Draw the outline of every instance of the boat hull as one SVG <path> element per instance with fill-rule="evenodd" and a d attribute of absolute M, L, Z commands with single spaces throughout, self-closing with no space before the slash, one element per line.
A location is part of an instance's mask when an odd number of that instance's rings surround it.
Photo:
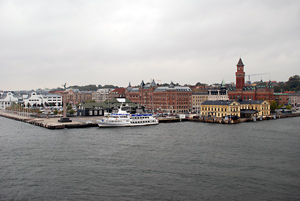
<path fill-rule="evenodd" d="M 106 123 L 98 123 L 98 125 L 100 128 L 107 127 L 129 127 L 142 126 L 157 125 L 158 125 L 158 122 L 153 122 L 149 123 L 145 123 L 131 124 L 132 123 L 126 124 L 122 124 Z"/>

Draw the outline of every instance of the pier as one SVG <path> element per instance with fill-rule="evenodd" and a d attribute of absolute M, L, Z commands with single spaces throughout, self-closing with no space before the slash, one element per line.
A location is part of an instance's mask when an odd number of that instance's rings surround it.
<path fill-rule="evenodd" d="M 24 116 L 20 115 L 16 112 L 9 113 L 2 111 L 0 111 L 0 116 L 31 124 L 49 129 L 54 129 L 75 128 L 97 127 L 96 121 L 102 118 L 100 117 L 74 117 L 72 118 L 73 122 L 58 122 L 58 119 L 61 117 L 42 118 L 31 116 Z"/>

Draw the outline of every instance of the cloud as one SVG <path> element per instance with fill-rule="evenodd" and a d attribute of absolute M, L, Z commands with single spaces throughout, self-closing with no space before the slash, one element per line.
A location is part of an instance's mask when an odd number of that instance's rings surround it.
<path fill-rule="evenodd" d="M 234 82 L 237 61 L 241 55 L 246 67 L 246 74 L 263 73 L 267 72 L 272 74 L 267 79 L 284 81 L 294 74 L 299 74 L 297 66 L 300 57 L 299 46 L 299 1 L 293 1 L 180 1 L 121 1 L 115 0 L 106 2 L 100 1 L 76 1 L 0 1 L 0 25 L 2 29 L 0 33 L 0 63 L 2 74 L 6 76 L 1 83 L 2 90 L 31 89 L 42 87 L 56 87 L 66 82 L 70 85 L 103 84 L 112 84 L 126 87 L 129 81 L 134 85 L 144 80 L 156 79 L 166 83 L 172 81 L 182 84 L 194 84 L 198 81 L 208 83 L 221 82 L 223 78 L 227 82 Z"/>

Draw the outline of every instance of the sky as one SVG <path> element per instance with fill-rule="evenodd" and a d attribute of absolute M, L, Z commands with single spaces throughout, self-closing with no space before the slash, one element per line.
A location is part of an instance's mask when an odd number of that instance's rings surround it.
<path fill-rule="evenodd" d="M 0 67 L 1 73 L 0 90 L 25 90 L 61 87 L 66 82 L 67 86 L 92 84 L 101 85 L 110 84 L 127 88 L 129 81 L 132 86 L 140 84 L 143 79 L 145 83 L 154 79 L 157 83 L 164 83 L 195 84 L 199 82 L 208 84 L 226 82 L 235 82 L 236 66 L 240 57 L 243 61 L 246 74 L 263 74 L 250 76 L 251 81 L 265 80 L 287 81 L 289 77 L 300 74 L 300 1 L 296 0 L 185 0 L 88 0 L 0 0 Z"/>

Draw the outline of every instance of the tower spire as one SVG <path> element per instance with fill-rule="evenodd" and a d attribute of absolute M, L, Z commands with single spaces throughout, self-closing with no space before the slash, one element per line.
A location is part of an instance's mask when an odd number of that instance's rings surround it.
<path fill-rule="evenodd" d="M 244 65 L 241 58 L 240 58 L 238 62 L 237 66 L 244 66 Z"/>

